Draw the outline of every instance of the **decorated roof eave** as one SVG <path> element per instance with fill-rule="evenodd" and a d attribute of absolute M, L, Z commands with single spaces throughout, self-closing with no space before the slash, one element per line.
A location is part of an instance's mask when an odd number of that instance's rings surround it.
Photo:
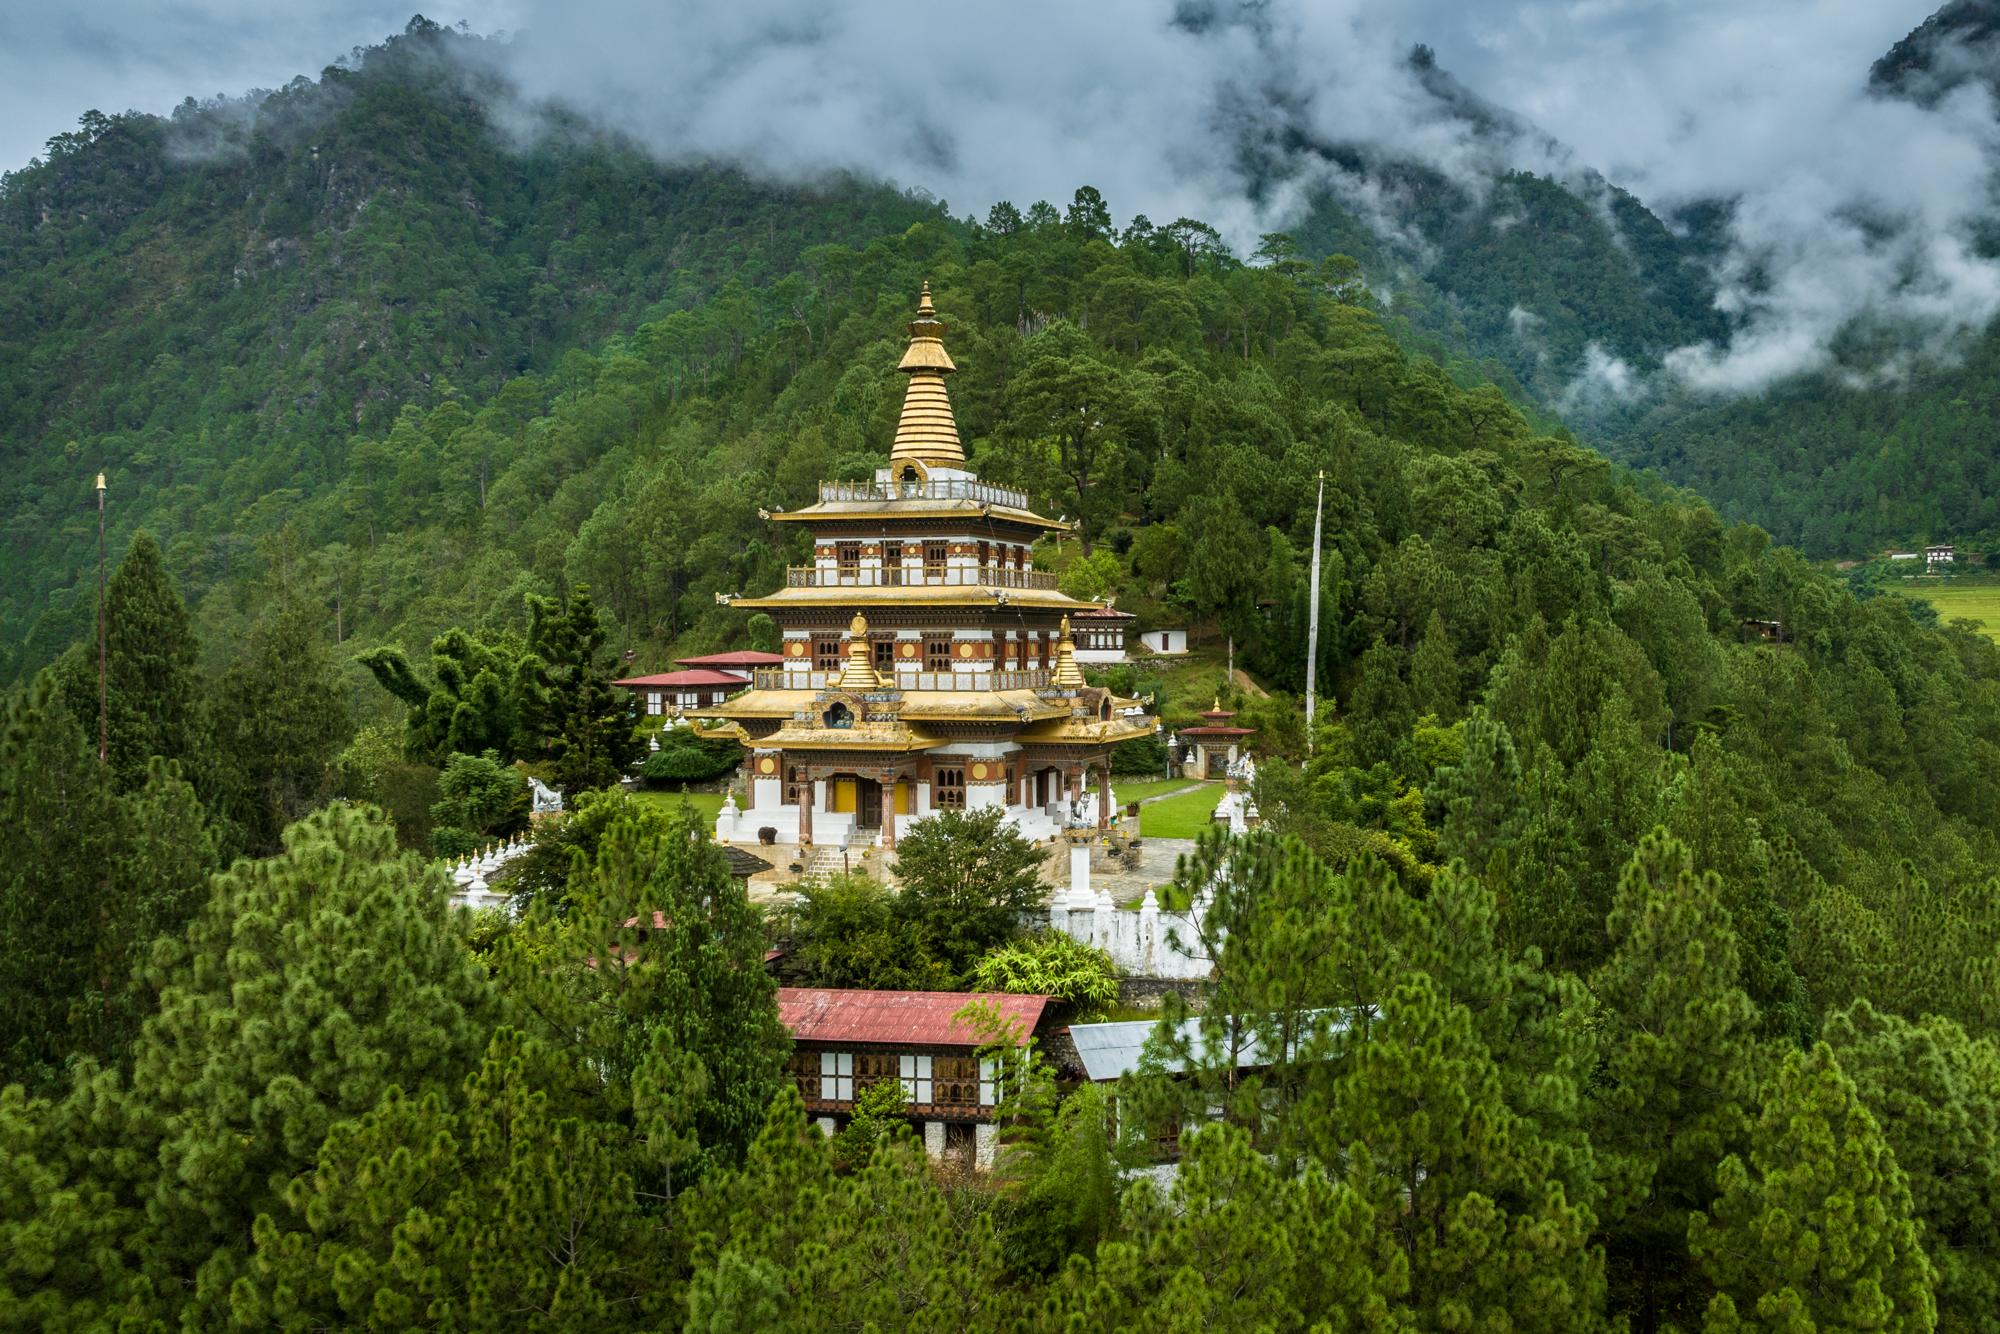
<path fill-rule="evenodd" d="M 1033 512 L 1002 506 L 985 505 L 968 500 L 936 501 L 909 499 L 885 502 L 879 505 L 853 501 L 820 502 L 797 510 L 769 512 L 770 522 L 883 521 L 928 522 L 946 518 L 1003 522 L 1055 531 L 1072 532 L 1079 526 L 1076 522 L 1048 518 Z"/>
<path fill-rule="evenodd" d="M 860 728 L 808 728 L 790 727 L 780 729 L 755 743 L 760 747 L 771 748 L 901 752 L 918 751 L 945 744 L 945 740 L 901 727 L 876 731 Z"/>
<path fill-rule="evenodd" d="M 1053 719 L 1033 725 L 1016 734 L 1015 741 L 1031 744 L 1090 742 L 1114 743 L 1153 734 L 1156 729 L 1156 720 L 1149 718 L 1142 720 L 1116 718 L 1109 720 L 1071 718 Z"/>
<path fill-rule="evenodd" d="M 1043 589 L 999 589 L 981 585 L 955 585 L 876 588 L 832 587 L 788 587 L 762 597 L 730 597 L 728 605 L 739 608 L 846 607 L 912 607 L 943 606 L 1024 609 L 1068 612 L 1094 605 L 1080 601 L 1058 591 Z"/>

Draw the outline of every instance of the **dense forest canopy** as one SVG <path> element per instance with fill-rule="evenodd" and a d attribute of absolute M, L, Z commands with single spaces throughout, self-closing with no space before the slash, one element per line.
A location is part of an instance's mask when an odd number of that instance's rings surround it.
<path fill-rule="evenodd" d="M 1114 221 L 1097 190 L 972 218 L 853 183 L 788 193 L 705 170 L 670 178 L 589 140 L 513 152 L 471 130 L 478 109 L 421 31 L 280 99 L 320 107 L 311 132 L 197 107 L 187 126 L 247 125 L 240 147 L 187 165 L 166 148 L 186 125 L 115 117 L 5 187 L 7 282 L 49 349 L 9 381 L 20 515 L 60 516 L 55 551 L 18 518 L 7 559 L 67 590 L 94 540 L 68 478 L 102 449 L 117 500 L 104 764 L 89 597 L 28 622 L 45 591 L 8 603 L 20 681 L 0 709 L 0 1324 L 22 1328 L 1048 1329 L 1993 1329 L 2000 1291 L 2000 645 L 1834 578 L 1757 528 L 1581 446 L 1514 393 L 1519 382 L 1370 293 L 1363 258 L 1280 233 L 1243 258 L 1199 219 Z M 697 821 L 616 790 L 640 749 L 611 675 L 769 633 L 714 594 L 772 588 L 799 553 L 760 516 L 881 465 L 900 401 L 899 336 L 923 280 L 950 329 L 954 407 L 975 468 L 1080 525 L 1035 555 L 1065 586 L 1234 654 L 1270 693 L 1227 690 L 1263 747 L 1256 832 L 1204 841 L 1168 893 L 1201 902 L 1213 976 L 1164 1007 L 1147 1062 L 1109 1098 L 1009 1044 L 999 1171 L 977 1180 L 934 1169 L 900 1129 L 893 1080 L 829 1143 L 804 1120 L 764 951 L 784 931 L 819 981 L 964 987 L 1053 975 L 1100 1005 L 1102 975 L 1018 928 L 1035 851 L 1011 845 L 984 885 L 927 885 L 999 837 L 970 817 L 916 839 L 903 893 L 845 876 L 767 921 Z M 518 919 L 454 912 L 439 857 L 524 828 L 526 771 L 554 780 L 571 803 L 514 873 Z M 175 210 L 219 210 L 232 261 L 271 251 L 263 153 L 297 173 L 296 256 L 208 289 L 176 269 Z M 149 389 L 91 377 L 93 310 L 124 291 Z M 458 125 L 488 156 L 450 208 L 397 180 Z M 336 143 L 389 164 L 341 212 L 309 160 Z M 1309 739 L 1297 701 L 1315 603 L 1323 711 Z M 1209 701 L 1173 698 L 1134 663 L 1116 683 L 1183 721 Z M 136 231 L 63 195 L 87 187 L 153 220 Z M 1320 586 L 1307 573 L 1319 475 L 1328 532 Z M 1231 1055 L 1248 1035 L 1273 1059 L 1246 1078 Z M 1165 1140 L 1180 1146 L 1169 1185 L 1147 1171 Z M 76 431 L 75 461 L 25 444 Z M 643 261 L 599 241 L 638 228 Z"/>

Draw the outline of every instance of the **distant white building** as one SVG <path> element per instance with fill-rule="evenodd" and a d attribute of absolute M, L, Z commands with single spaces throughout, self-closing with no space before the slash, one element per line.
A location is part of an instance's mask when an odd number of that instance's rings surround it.
<path fill-rule="evenodd" d="M 1926 547 L 1924 555 L 1927 568 L 1934 573 L 1955 564 L 1955 547 L 1951 544 L 1933 544 Z"/>
<path fill-rule="evenodd" d="M 1149 652 L 1159 655 L 1182 655 L 1188 653 L 1187 631 L 1183 629 L 1159 629 L 1142 632 L 1139 637 L 1141 643 Z"/>

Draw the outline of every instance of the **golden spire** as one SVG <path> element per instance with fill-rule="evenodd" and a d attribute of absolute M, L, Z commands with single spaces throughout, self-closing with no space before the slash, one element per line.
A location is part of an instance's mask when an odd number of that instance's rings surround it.
<path fill-rule="evenodd" d="M 1056 687 L 1074 689 L 1086 686 L 1087 682 L 1075 658 L 1075 648 L 1071 633 L 1069 618 L 1065 615 L 1061 621 L 1052 680 Z"/>
<path fill-rule="evenodd" d="M 937 318 L 927 282 L 923 284 L 916 319 L 908 324 L 909 343 L 897 369 L 910 377 L 891 452 L 892 471 L 901 462 L 912 461 L 928 466 L 964 467 L 965 457 L 943 378 L 957 369 L 941 342 L 946 326 Z"/>
<path fill-rule="evenodd" d="M 836 683 L 838 688 L 861 691 L 871 691 L 880 688 L 883 683 L 873 667 L 870 645 L 867 638 L 868 626 L 864 616 L 857 611 L 850 625 L 848 654 L 847 661 Z"/>

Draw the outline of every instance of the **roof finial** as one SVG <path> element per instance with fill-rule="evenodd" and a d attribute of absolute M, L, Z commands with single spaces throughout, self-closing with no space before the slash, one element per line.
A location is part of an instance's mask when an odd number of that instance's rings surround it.
<path fill-rule="evenodd" d="M 868 623 L 861 613 L 857 612 L 850 623 L 847 661 L 835 684 L 842 689 L 870 691 L 880 688 L 885 682 L 874 669 L 868 635 Z"/>
<path fill-rule="evenodd" d="M 908 324 L 909 342 L 897 369 L 909 377 L 905 400 L 891 449 L 891 462 L 914 461 L 930 466 L 964 467 L 965 458 L 943 377 L 957 370 L 941 340 L 946 326 L 937 316 L 926 280 L 922 285 L 916 318 Z"/>
<path fill-rule="evenodd" d="M 1055 686 L 1071 689 L 1083 688 L 1087 682 L 1075 658 L 1075 647 L 1071 633 L 1069 617 L 1065 614 L 1060 624 L 1052 682 Z"/>

